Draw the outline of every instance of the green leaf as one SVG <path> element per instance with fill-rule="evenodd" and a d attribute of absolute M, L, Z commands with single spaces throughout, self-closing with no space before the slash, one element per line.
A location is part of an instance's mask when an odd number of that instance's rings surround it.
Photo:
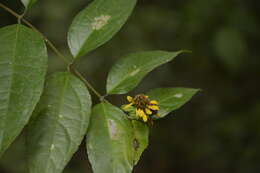
<path fill-rule="evenodd" d="M 34 108 L 39 100 L 42 92 L 47 65 L 47 52 L 46 47 L 42 38 L 39 34 L 22 25 L 12 25 L 0 29 L 0 102 L 0 157 L 27 123 L 32 113 Z"/>
<path fill-rule="evenodd" d="M 159 89 L 154 89 L 147 93 L 150 99 L 153 99 L 158 101 L 160 109 L 159 112 L 158 112 L 161 118 L 165 116 L 169 113 L 179 108 L 189 101 L 199 90 L 200 89 L 182 88 L 157 88 Z"/>
<path fill-rule="evenodd" d="M 21 0 L 25 7 L 26 8 L 28 9 L 32 7 L 32 5 L 38 0 Z"/>
<path fill-rule="evenodd" d="M 71 52 L 75 58 L 77 58 L 84 55 L 100 46 L 112 38 L 120 29 L 126 21 L 130 15 L 136 3 L 136 0 L 94 0 L 90 5 L 79 13 L 75 18 L 69 30 L 68 35 L 68 42 Z"/>
<path fill-rule="evenodd" d="M 102 103 L 95 106 L 92 113 L 91 120 L 87 136 L 87 146 L 88 156 L 93 169 L 94 173 L 130 173 L 132 170 L 134 162 L 133 160 L 134 156 L 133 147 L 133 131 L 131 123 L 127 118 L 127 116 L 118 108 L 110 104 L 106 103 Z"/>
<path fill-rule="evenodd" d="M 161 51 L 146 51 L 148 52 L 143 52 L 131 54 L 126 57 L 121 59 L 114 65 L 109 73 L 107 81 L 107 93 L 110 94 L 124 94 L 130 91 L 135 88 L 138 84 L 145 76 L 147 74 L 155 68 L 172 60 L 178 55 L 184 51 L 171 52 Z"/>
<path fill-rule="evenodd" d="M 137 164 L 144 150 L 147 148 L 149 140 L 149 127 L 144 123 L 139 121 L 133 120 L 132 123 L 134 134 L 134 141 L 133 145 L 134 149 L 134 163 Z"/>
<path fill-rule="evenodd" d="M 91 99 L 88 91 L 84 84 L 79 79 L 68 73 L 56 73 L 50 77 L 47 81 L 43 95 L 37 107 L 32 121 L 29 125 L 27 131 L 28 169 L 29 167 L 29 173 L 60 173 L 66 165 L 78 148 L 86 132 L 88 126 L 91 108 Z"/>

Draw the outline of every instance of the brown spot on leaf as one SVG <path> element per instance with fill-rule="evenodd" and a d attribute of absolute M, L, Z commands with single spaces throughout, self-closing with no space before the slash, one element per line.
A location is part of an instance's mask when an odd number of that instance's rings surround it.
<path fill-rule="evenodd" d="M 139 141 L 135 138 L 133 141 L 133 146 L 136 152 L 138 149 L 139 149 L 140 145 Z"/>

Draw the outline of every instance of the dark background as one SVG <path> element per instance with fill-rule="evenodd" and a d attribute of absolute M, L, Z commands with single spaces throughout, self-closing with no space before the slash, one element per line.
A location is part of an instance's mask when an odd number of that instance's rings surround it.
<path fill-rule="evenodd" d="M 260 19 L 259 15 L 260 7 L 256 0 L 139 0 L 136 9 L 126 25 L 110 42 L 81 59 L 78 67 L 100 92 L 104 93 L 106 76 L 112 64 L 119 58 L 129 53 L 144 50 L 151 50 L 156 49 L 169 50 L 190 49 L 193 53 L 180 56 L 172 62 L 157 69 L 147 76 L 133 93 L 145 92 L 152 88 L 159 87 L 184 87 L 201 88 L 202 92 L 197 95 L 187 104 L 164 119 L 157 121 L 151 131 L 150 144 L 134 172 L 139 173 L 254 173 L 260 172 L 260 73 L 259 45 L 260 37 Z M 70 56 L 66 40 L 66 34 L 73 17 L 91 1 L 85 0 L 40 0 L 29 13 L 25 16 L 53 41 L 65 55 Z M 0 173 L 24 173 L 25 154 L 24 149 L 24 138 L 22 134 L 0 160 Z M 91 172 L 84 145 L 79 149 L 63 173 L 81 173 Z M 66 69 L 63 64 L 50 50 L 49 67 L 49 73 Z M 0 9 L 0 26 L 16 23 L 16 19 Z M 18 12 L 22 12 L 22 6 L 18 0 L 0 0 L 2 2 Z M 124 96 L 108 97 L 115 105 L 125 103 Z"/>

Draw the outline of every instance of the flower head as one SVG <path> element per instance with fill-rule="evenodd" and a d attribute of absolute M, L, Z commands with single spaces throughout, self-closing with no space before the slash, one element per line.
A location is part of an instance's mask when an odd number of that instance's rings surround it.
<path fill-rule="evenodd" d="M 149 100 L 148 96 L 147 96 L 143 94 L 139 94 L 139 95 L 134 96 L 136 97 L 127 96 L 127 101 L 128 99 L 129 104 L 123 105 L 122 108 L 125 112 L 127 112 L 130 117 L 131 118 L 140 120 L 146 123 L 147 122 L 151 124 L 152 124 L 152 117 L 155 116 L 159 117 L 158 113 L 159 109 L 158 102 L 155 100 Z"/>

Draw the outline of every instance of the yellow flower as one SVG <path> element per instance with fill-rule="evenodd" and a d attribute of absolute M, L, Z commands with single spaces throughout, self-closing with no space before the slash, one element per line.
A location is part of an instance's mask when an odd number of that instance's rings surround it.
<path fill-rule="evenodd" d="M 144 111 L 141 109 L 136 109 L 136 112 L 137 116 L 138 116 L 143 119 L 144 122 L 147 122 L 148 120 L 148 118 Z"/>
<path fill-rule="evenodd" d="M 124 106 L 123 105 L 123 110 L 127 112 L 132 115 L 133 112 L 131 111 L 135 110 L 135 112 L 136 118 L 141 120 L 144 122 L 149 122 L 150 124 L 154 123 L 152 121 L 152 116 L 158 116 L 158 114 L 157 114 L 159 109 L 158 102 L 155 100 L 151 100 L 151 101 L 148 99 L 149 97 L 143 94 L 139 94 L 139 95 L 134 96 L 136 97 L 127 96 L 127 101 L 130 103 Z M 132 109 L 129 109 L 130 108 Z"/>
<path fill-rule="evenodd" d="M 136 115 L 141 117 L 142 116 L 140 112 L 140 109 L 136 109 Z"/>

